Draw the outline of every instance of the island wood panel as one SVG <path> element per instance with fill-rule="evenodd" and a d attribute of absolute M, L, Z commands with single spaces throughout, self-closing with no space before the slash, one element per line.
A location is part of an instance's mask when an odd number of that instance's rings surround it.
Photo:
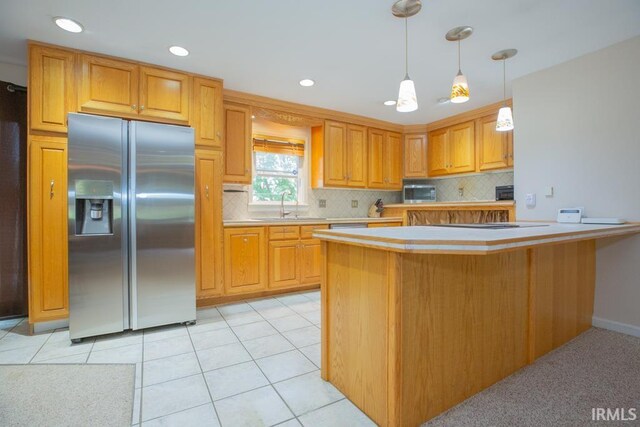
<path fill-rule="evenodd" d="M 379 425 L 387 425 L 387 404 L 388 382 L 387 378 L 388 360 L 387 354 L 388 336 L 388 319 L 387 314 L 389 253 L 384 251 L 331 243 L 324 243 L 328 246 L 327 255 L 326 279 L 322 285 L 323 329 L 324 343 L 322 361 L 323 366 L 322 377 L 333 384 Z"/>
<path fill-rule="evenodd" d="M 400 365 L 406 369 L 399 373 L 401 386 L 402 404 L 392 425 L 403 426 L 416 426 L 453 406 L 516 371 L 527 363 L 528 343 L 528 258 L 525 250 L 484 256 L 462 255 L 427 255 L 405 254 L 401 256 L 401 292 L 400 312 L 401 336 Z"/>
<path fill-rule="evenodd" d="M 530 331 L 531 335 L 530 350 L 530 362 L 563 344 L 591 327 L 592 320 L 595 282 L 595 240 L 587 240 L 557 245 L 545 246 L 531 249 L 531 296 Z"/>

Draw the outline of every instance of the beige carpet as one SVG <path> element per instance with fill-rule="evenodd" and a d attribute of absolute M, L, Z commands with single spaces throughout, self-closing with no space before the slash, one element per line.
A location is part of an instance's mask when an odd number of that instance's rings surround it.
<path fill-rule="evenodd" d="M 0 365 L 0 423 L 3 427 L 24 426 L 34 427 L 45 426 L 65 427 L 70 426 L 127 426 L 131 424 L 135 375 L 135 365 Z"/>
<path fill-rule="evenodd" d="M 640 425 L 640 338 L 633 337 L 605 330 L 593 328 L 580 336 L 498 383 L 470 398 L 425 424 L 429 427 L 444 426 L 537 426 Z M 593 407 L 614 408 L 636 408 L 639 420 L 621 423 L 591 420 Z"/>

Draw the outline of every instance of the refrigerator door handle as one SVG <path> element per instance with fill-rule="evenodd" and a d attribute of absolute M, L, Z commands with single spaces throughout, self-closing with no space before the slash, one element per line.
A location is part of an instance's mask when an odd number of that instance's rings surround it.
<path fill-rule="evenodd" d="M 136 224 L 137 219 L 136 210 L 136 122 L 129 122 L 129 149 L 128 156 L 129 160 L 128 177 L 129 183 L 128 194 L 129 240 L 128 244 L 129 258 L 129 278 L 130 300 L 130 318 L 131 328 L 134 330 L 138 329 L 138 322 L 137 309 L 138 305 L 137 284 L 136 235 L 137 231 Z"/>

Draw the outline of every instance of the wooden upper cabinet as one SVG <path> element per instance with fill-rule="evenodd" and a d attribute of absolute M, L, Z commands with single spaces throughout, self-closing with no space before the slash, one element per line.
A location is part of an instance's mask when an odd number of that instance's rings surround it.
<path fill-rule="evenodd" d="M 507 168 L 513 165 L 512 150 L 512 131 L 504 132 L 499 132 L 495 130 L 496 126 L 497 114 L 479 118 L 476 123 L 477 129 L 478 171 Z"/>
<path fill-rule="evenodd" d="M 391 189 L 400 189 L 402 185 L 402 140 L 400 134 L 376 129 L 369 129 L 368 136 L 368 188 Z"/>
<path fill-rule="evenodd" d="M 222 148 L 223 140 L 223 120 L 224 122 L 222 83 L 219 81 L 197 77 L 193 77 L 193 81 L 191 122 L 195 131 L 195 141 L 196 145 L 218 148 Z"/>
<path fill-rule="evenodd" d="M 324 186 L 346 186 L 348 182 L 347 177 L 348 173 L 347 166 L 347 126 L 345 123 L 326 121 L 324 133 Z"/>
<path fill-rule="evenodd" d="M 403 165 L 402 152 L 402 137 L 400 134 L 393 132 L 386 132 L 384 163 L 386 168 L 386 188 L 391 189 L 396 189 L 400 190 L 402 187 Z"/>
<path fill-rule="evenodd" d="M 371 188 L 384 188 L 385 184 L 384 155 L 385 134 L 384 131 L 377 129 L 368 129 L 368 186 Z"/>
<path fill-rule="evenodd" d="M 470 172 L 476 170 L 475 143 L 475 126 L 473 121 L 471 121 L 445 128 L 432 131 L 428 133 L 427 149 L 428 153 L 427 158 L 427 167 L 429 176 L 434 176 Z"/>
<path fill-rule="evenodd" d="M 428 175 L 433 176 L 442 175 L 448 173 L 449 157 L 449 133 L 447 128 L 433 131 L 428 134 L 428 154 L 427 158 L 428 170 Z"/>
<path fill-rule="evenodd" d="M 472 121 L 453 126 L 449 130 L 450 134 L 449 138 L 450 150 L 449 173 L 453 174 L 458 173 L 471 172 L 475 170 L 475 126 L 473 121 Z"/>
<path fill-rule="evenodd" d="M 252 179 L 251 140 L 251 111 L 249 107 L 232 104 L 224 104 L 224 111 L 225 128 L 224 133 L 225 137 L 224 162 L 224 182 L 250 184 Z"/>
<path fill-rule="evenodd" d="M 75 68 L 76 54 L 65 50 L 36 45 L 29 45 L 29 127 L 34 130 L 67 133 L 67 114 L 76 110 Z"/>
<path fill-rule="evenodd" d="M 223 238 L 222 215 L 222 153 L 218 151 L 196 149 L 195 154 L 195 227 L 196 281 L 196 294 L 198 298 L 216 296 L 223 294 L 223 263 L 222 254 Z"/>
<path fill-rule="evenodd" d="M 427 136 L 423 134 L 419 135 L 406 135 L 404 141 L 404 176 L 408 178 L 424 178 L 428 176 L 427 165 Z"/>
<path fill-rule="evenodd" d="M 347 127 L 346 155 L 347 171 L 347 184 L 349 187 L 364 188 L 367 183 L 367 173 L 366 175 L 367 165 L 366 161 L 367 155 L 367 127 L 348 124 Z"/>
<path fill-rule="evenodd" d="M 139 101 L 139 66 L 134 63 L 85 54 L 81 54 L 81 82 L 78 102 L 80 111 L 127 117 L 134 117 L 138 115 Z"/>
<path fill-rule="evenodd" d="M 189 106 L 191 78 L 188 74 L 144 66 L 140 66 L 140 100 L 139 115 L 143 117 L 151 117 L 166 120 L 185 122 L 189 122 Z"/>
<path fill-rule="evenodd" d="M 244 228 L 228 228 L 224 230 L 224 273 L 225 293 L 232 294 L 265 290 L 267 282 L 267 261 L 265 231 L 265 227 L 246 227 Z"/>
<path fill-rule="evenodd" d="M 28 189 L 29 207 L 28 233 L 29 238 L 29 323 L 60 319 L 68 316 L 67 234 L 67 146 L 65 138 L 31 137 L 29 143 Z"/>

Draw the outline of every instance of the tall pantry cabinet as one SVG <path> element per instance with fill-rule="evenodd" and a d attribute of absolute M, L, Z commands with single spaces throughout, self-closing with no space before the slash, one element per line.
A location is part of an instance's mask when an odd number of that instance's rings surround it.
<path fill-rule="evenodd" d="M 100 55 L 36 43 L 29 43 L 28 121 L 29 125 L 27 171 L 28 215 L 29 307 L 29 323 L 65 319 L 69 312 L 67 269 L 67 113 L 80 112 L 190 126 L 195 127 L 195 155 L 196 181 L 195 186 L 196 220 L 196 292 L 198 299 L 218 295 L 222 290 L 222 213 L 223 131 L 222 82 L 218 80 Z"/>

